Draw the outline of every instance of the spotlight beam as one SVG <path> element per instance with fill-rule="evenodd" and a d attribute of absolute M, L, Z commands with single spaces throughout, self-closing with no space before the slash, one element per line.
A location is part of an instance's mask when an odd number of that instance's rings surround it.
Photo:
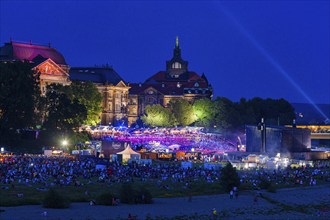
<path fill-rule="evenodd" d="M 266 51 L 264 47 L 262 47 L 258 41 L 239 23 L 235 17 L 218 2 L 214 2 L 219 4 L 220 5 L 220 9 L 226 17 L 230 18 L 229 19 L 238 29 L 255 47 L 278 71 L 283 76 L 288 80 L 291 84 L 311 105 L 323 116 L 325 120 L 328 119 L 324 112 L 321 110 L 309 96 L 295 81 L 289 74 L 288 72 L 284 70 L 280 64 L 270 55 L 268 51 Z"/>

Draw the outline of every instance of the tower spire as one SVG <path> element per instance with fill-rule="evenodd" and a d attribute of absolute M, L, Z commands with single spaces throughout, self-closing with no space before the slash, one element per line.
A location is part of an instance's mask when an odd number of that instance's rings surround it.
<path fill-rule="evenodd" d="M 179 47 L 179 39 L 177 35 L 176 37 L 176 45 L 175 43 L 176 47 Z"/>

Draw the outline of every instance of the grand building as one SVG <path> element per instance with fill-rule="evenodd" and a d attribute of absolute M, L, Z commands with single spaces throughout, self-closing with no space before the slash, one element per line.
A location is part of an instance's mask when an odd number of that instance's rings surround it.
<path fill-rule="evenodd" d="M 129 124 L 133 123 L 140 116 L 144 114 L 145 108 L 147 105 L 160 104 L 166 107 L 171 100 L 184 99 L 192 103 L 197 99 L 204 98 L 211 98 L 213 94 L 213 90 L 206 77 L 205 74 L 200 75 L 192 71 L 188 71 L 188 62 L 182 59 L 178 37 L 176 40 L 172 58 L 166 62 L 166 71 L 160 71 L 153 75 L 142 83 L 133 83 L 129 85 L 130 87 L 128 101 L 128 120 Z"/>
<path fill-rule="evenodd" d="M 40 84 L 41 94 L 45 94 L 47 85 L 53 83 L 65 85 L 69 85 L 72 80 L 86 81 L 90 81 L 94 83 L 102 95 L 103 100 L 102 103 L 103 110 L 100 117 L 101 124 L 105 125 L 132 124 L 143 114 L 147 105 L 160 104 L 166 107 L 171 100 L 184 99 L 192 103 L 194 100 L 202 98 L 211 98 L 213 93 L 212 88 L 204 74 L 200 75 L 192 71 L 188 71 L 188 62 L 182 59 L 181 54 L 181 50 L 177 37 L 172 58 L 166 62 L 166 70 L 158 72 L 147 79 L 142 83 L 127 84 L 111 66 L 93 67 L 70 67 L 66 62 L 62 54 L 50 46 L 38 45 L 30 43 L 12 42 L 6 43 L 0 49 L 0 62 L 25 61 L 30 62 L 34 70 L 40 73 Z"/>
<path fill-rule="evenodd" d="M 113 68 L 109 66 L 104 66 L 102 67 L 72 67 L 70 70 L 70 79 L 73 80 L 86 81 L 90 81 L 94 83 L 102 95 L 102 105 L 101 124 L 106 125 L 112 125 L 125 124 L 128 117 L 128 110 L 127 108 L 129 87 L 127 84 Z"/>
<path fill-rule="evenodd" d="M 3 62 L 22 61 L 26 61 L 31 63 L 34 70 L 40 73 L 40 85 L 41 93 L 45 94 L 47 85 L 53 83 L 68 85 L 70 84 L 69 76 L 69 72 L 70 68 L 64 59 L 63 55 L 49 45 L 47 46 L 41 45 L 37 45 L 30 43 L 11 42 L 7 43 L 2 47 L 0 47 L 0 61 Z"/>
<path fill-rule="evenodd" d="M 103 99 L 102 104 L 103 110 L 100 117 L 100 122 L 107 125 L 115 123 L 122 123 L 123 119 L 127 119 L 127 113 L 128 87 L 126 82 L 109 66 L 97 67 L 77 67 L 71 68 L 66 62 L 63 55 L 54 48 L 49 45 L 39 45 L 30 43 L 16 42 L 11 41 L 0 48 L 0 62 L 26 61 L 32 64 L 32 69 L 40 73 L 40 88 L 43 95 L 46 93 L 46 86 L 53 83 L 65 85 L 69 85 L 72 80 L 91 81 L 95 84 L 101 94 Z"/>

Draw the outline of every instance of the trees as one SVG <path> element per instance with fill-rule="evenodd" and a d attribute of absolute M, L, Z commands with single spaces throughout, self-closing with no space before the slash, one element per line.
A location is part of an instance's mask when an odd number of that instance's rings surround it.
<path fill-rule="evenodd" d="M 230 162 L 228 162 L 225 167 L 222 168 L 221 171 L 220 181 L 224 189 L 229 192 L 231 190 L 236 186 L 237 188 L 240 184 L 240 179 L 235 169 Z"/>
<path fill-rule="evenodd" d="M 81 124 L 96 125 L 99 121 L 99 116 L 102 110 L 101 104 L 102 98 L 95 85 L 91 82 L 83 82 L 73 81 L 71 85 L 69 86 L 56 85 L 52 84 L 47 87 L 46 99 L 45 104 L 47 107 L 46 111 L 47 115 L 45 123 L 45 127 L 50 128 L 54 128 L 58 130 L 67 130 L 79 127 Z"/>
<path fill-rule="evenodd" d="M 72 101 L 76 99 L 77 99 L 80 104 L 84 105 L 87 110 L 87 117 L 83 124 L 90 125 L 95 125 L 99 123 L 100 119 L 99 117 L 102 111 L 101 100 L 102 102 L 102 97 L 96 87 L 93 83 L 89 81 L 87 82 L 73 81 L 69 87 L 66 87 L 66 93 L 70 99 Z"/>
<path fill-rule="evenodd" d="M 170 110 L 165 108 L 159 104 L 155 104 L 157 105 L 150 105 L 146 106 L 145 111 L 145 115 L 141 117 L 142 121 L 147 125 L 152 126 L 158 126 L 162 127 L 167 126 L 174 126 L 175 124 L 175 120 L 173 115 L 170 111 Z"/>
<path fill-rule="evenodd" d="M 224 129 L 235 129 L 242 125 L 241 117 L 238 111 L 237 110 L 237 106 L 233 102 L 226 98 L 222 97 L 217 97 L 214 104 L 215 104 L 215 112 L 216 110 L 215 119 L 216 125 L 219 129 L 223 130 Z"/>
<path fill-rule="evenodd" d="M 196 118 L 196 122 L 195 123 L 196 126 L 200 126 L 208 128 L 213 127 L 215 123 L 214 122 L 214 118 L 216 114 L 216 113 L 213 102 L 209 99 L 198 99 L 200 100 L 196 100 L 193 104 L 193 111 Z"/>
<path fill-rule="evenodd" d="M 6 63 L 0 63 L 0 133 L 2 141 L 5 135 L 5 134 L 11 131 L 15 131 L 17 129 L 25 128 L 35 126 L 37 117 L 36 116 L 36 108 L 38 104 L 40 96 L 39 81 L 39 75 L 31 70 L 31 65 L 26 62 L 10 62 Z"/>
<path fill-rule="evenodd" d="M 173 100 L 170 101 L 169 106 L 170 111 L 172 112 L 179 126 L 187 126 L 192 124 L 196 120 L 196 116 L 194 114 L 192 105 L 187 101 L 183 99 L 178 99 L 180 100 L 171 101 Z"/>
<path fill-rule="evenodd" d="M 295 118 L 295 114 L 293 108 L 289 102 L 283 99 L 263 99 L 256 97 L 247 101 L 242 98 L 238 104 L 238 110 L 240 114 L 243 124 L 255 124 L 259 122 L 261 118 L 266 119 L 266 124 L 279 125 L 291 124 L 293 119 Z"/>
<path fill-rule="evenodd" d="M 46 101 L 46 105 L 47 117 L 44 126 L 49 129 L 62 130 L 70 130 L 78 127 L 86 120 L 87 116 L 87 111 L 86 107 L 82 104 L 80 104 L 77 98 L 70 99 L 66 92 L 68 88 L 61 85 L 52 84 L 47 86 Z"/>

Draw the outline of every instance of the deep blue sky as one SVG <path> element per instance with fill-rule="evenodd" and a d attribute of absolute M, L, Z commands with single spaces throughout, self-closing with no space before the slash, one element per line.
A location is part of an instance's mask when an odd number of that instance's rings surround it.
<path fill-rule="evenodd" d="M 330 54 L 329 38 L 330 5 L 329 1 L 202 1 L 165 1 L 161 2 L 143 1 L 30 1 L 0 0 L 0 45 L 9 41 L 10 37 L 14 40 L 46 44 L 50 43 L 62 53 L 70 66 L 91 66 L 110 63 L 127 82 L 141 82 L 159 70 L 165 70 L 165 61 L 171 58 L 176 36 L 179 36 L 183 59 L 189 61 L 189 69 L 200 74 L 205 73 L 214 89 L 215 96 L 223 96 L 237 102 L 241 97 L 284 98 L 292 102 L 308 102 L 297 86 L 316 103 L 330 103 Z M 296 87 L 291 84 L 287 76 L 296 83 Z M 288 73 L 281 72 L 279 67 Z"/>

